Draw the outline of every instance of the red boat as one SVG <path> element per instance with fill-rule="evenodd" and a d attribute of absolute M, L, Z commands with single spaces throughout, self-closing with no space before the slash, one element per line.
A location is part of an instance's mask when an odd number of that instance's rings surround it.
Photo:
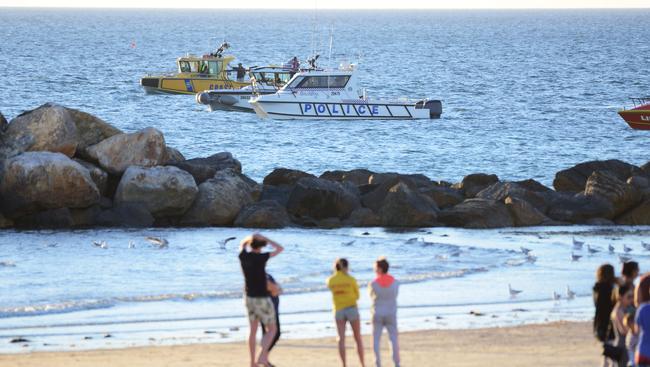
<path fill-rule="evenodd" d="M 627 110 L 625 109 L 618 112 L 621 117 L 626 121 L 631 128 L 641 130 L 650 130 L 650 97 L 642 97 L 640 98 L 631 98 L 634 104 L 634 108 Z"/>

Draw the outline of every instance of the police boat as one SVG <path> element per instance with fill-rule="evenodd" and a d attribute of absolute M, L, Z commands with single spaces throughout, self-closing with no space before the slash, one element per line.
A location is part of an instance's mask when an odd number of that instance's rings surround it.
<path fill-rule="evenodd" d="M 358 88 L 355 64 L 344 64 L 337 69 L 331 70 L 322 70 L 314 69 L 302 70 L 294 75 L 289 82 L 275 93 L 256 95 L 249 101 L 257 115 L 262 118 L 283 119 L 434 119 L 440 118 L 442 111 L 442 101 L 425 99 L 415 100 L 402 98 L 393 100 L 368 98 L 365 89 Z"/>

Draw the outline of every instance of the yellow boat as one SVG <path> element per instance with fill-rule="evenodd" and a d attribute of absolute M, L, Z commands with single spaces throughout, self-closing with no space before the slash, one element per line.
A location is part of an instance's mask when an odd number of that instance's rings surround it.
<path fill-rule="evenodd" d="M 250 85 L 250 81 L 231 79 L 231 75 L 235 78 L 235 70 L 230 68 L 229 65 L 236 57 L 228 55 L 222 56 L 223 51 L 229 47 L 229 43 L 224 43 L 214 52 L 204 56 L 187 55 L 176 60 L 178 71 L 173 73 L 158 75 L 148 75 L 141 78 L 140 83 L 147 93 L 193 94 L 206 90 L 219 89 L 240 89 L 245 86 Z"/>

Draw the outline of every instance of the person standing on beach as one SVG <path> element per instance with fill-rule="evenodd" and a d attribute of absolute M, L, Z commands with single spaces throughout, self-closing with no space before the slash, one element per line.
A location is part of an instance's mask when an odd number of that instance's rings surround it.
<path fill-rule="evenodd" d="M 624 320 L 627 313 L 630 312 L 630 307 L 633 307 L 634 301 L 634 289 L 626 285 L 620 285 L 617 290 L 617 301 L 611 313 L 611 320 L 615 337 L 615 338 L 612 344 L 622 352 L 615 362 L 619 367 L 627 367 L 628 363 L 628 355 L 626 345 L 626 340 L 627 336 L 630 331 Z"/>
<path fill-rule="evenodd" d="M 360 318 L 357 303 L 359 296 L 359 290 L 357 280 L 348 274 L 349 270 L 348 262 L 345 258 L 340 258 L 335 261 L 334 269 L 335 273 L 327 279 L 327 285 L 332 293 L 338 337 L 338 345 L 339 353 L 343 367 L 347 367 L 346 360 L 345 339 L 346 325 L 348 321 L 351 326 L 356 344 L 358 356 L 362 367 L 365 367 L 363 345 L 360 328 Z"/>
<path fill-rule="evenodd" d="M 611 314 L 614 307 L 615 299 L 614 291 L 616 284 L 616 280 L 614 267 L 609 264 L 603 264 L 598 269 L 596 273 L 596 282 L 593 288 L 593 299 L 595 307 L 595 314 L 593 324 L 593 332 L 596 337 L 603 345 L 603 352 L 607 351 L 609 346 L 614 337 L 611 320 Z M 607 366 L 611 365 L 612 360 L 603 354 L 603 366 Z"/>
<path fill-rule="evenodd" d="M 623 263 L 621 271 L 621 277 L 619 281 L 619 285 L 625 285 L 629 287 L 633 290 L 634 288 L 634 282 L 639 274 L 639 266 L 638 262 L 634 261 L 629 261 L 624 263 Z"/>
<path fill-rule="evenodd" d="M 635 328 L 638 334 L 638 342 L 635 357 L 636 366 L 641 367 L 650 367 L 650 281 L 650 273 L 646 273 L 640 278 L 639 283 L 635 290 L 635 304 L 638 308 L 635 317 Z"/>
<path fill-rule="evenodd" d="M 269 349 L 277 331 L 276 320 L 276 314 L 267 286 L 266 264 L 269 259 L 278 255 L 284 250 L 282 246 L 260 234 L 254 234 L 241 241 L 239 258 L 245 281 L 245 302 L 248 314 L 250 329 L 248 342 L 249 348 L 251 367 L 264 366 L 269 367 L 268 357 Z M 262 339 L 262 350 L 256 363 L 256 340 L 257 330 L 260 322 L 266 325 L 267 332 Z M 268 245 L 273 246 L 273 252 L 262 253 L 262 249 Z"/>
<path fill-rule="evenodd" d="M 399 283 L 388 272 L 389 264 L 385 258 L 379 258 L 374 265 L 374 269 L 377 276 L 376 279 L 370 282 L 368 287 L 372 303 L 371 312 L 372 316 L 373 338 L 373 343 L 376 367 L 381 367 L 380 342 L 383 328 L 387 329 L 391 343 L 392 357 L 395 367 L 400 367 L 400 361 L 397 322 L 397 300 Z"/>
<path fill-rule="evenodd" d="M 282 292 L 281 288 L 274 278 L 269 274 L 267 272 L 267 290 L 269 291 L 274 308 L 276 316 L 276 333 L 269 347 L 269 352 L 273 349 L 279 339 L 281 334 L 279 312 L 279 296 Z M 267 334 L 267 328 L 265 324 L 261 323 L 263 335 Z"/>

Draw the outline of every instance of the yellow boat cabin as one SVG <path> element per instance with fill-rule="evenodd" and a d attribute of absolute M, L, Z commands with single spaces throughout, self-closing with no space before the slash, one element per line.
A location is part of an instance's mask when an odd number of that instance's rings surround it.
<path fill-rule="evenodd" d="M 218 50 L 213 53 L 201 56 L 189 55 L 184 56 L 177 59 L 177 72 L 157 75 L 148 75 L 141 78 L 140 83 L 147 93 L 194 94 L 205 90 L 218 89 L 240 89 L 250 84 L 249 80 L 242 77 L 243 72 L 239 73 L 240 79 L 237 75 L 237 69 L 233 69 L 228 65 L 236 58 L 232 55 L 222 56 L 222 51 L 230 46 L 226 43 L 223 43 Z"/>

